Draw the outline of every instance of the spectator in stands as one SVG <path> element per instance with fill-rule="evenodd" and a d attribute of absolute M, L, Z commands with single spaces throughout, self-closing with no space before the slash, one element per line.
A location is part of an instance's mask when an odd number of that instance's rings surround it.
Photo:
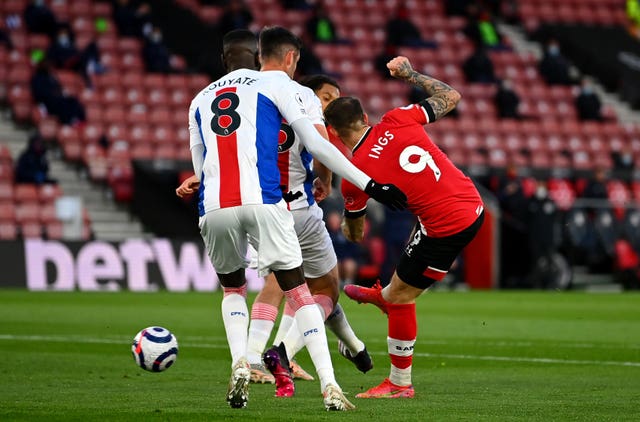
<path fill-rule="evenodd" d="M 522 180 L 516 165 L 512 163 L 508 163 L 505 173 L 499 180 L 496 194 L 501 208 L 504 213 L 510 217 L 514 218 L 519 223 L 523 223 L 526 218 L 526 204 L 527 200 L 523 188 Z"/>
<path fill-rule="evenodd" d="M 575 100 L 575 103 L 579 119 L 584 121 L 588 120 L 595 121 L 602 121 L 603 117 L 601 113 L 601 102 L 598 96 L 594 91 L 592 83 L 587 78 L 583 78 L 579 92 Z"/>
<path fill-rule="evenodd" d="M 457 16 L 468 17 L 468 9 L 471 3 L 471 0 L 449 0 L 444 3 L 445 11 L 448 16 Z"/>
<path fill-rule="evenodd" d="M 390 74 L 387 67 L 387 63 L 394 58 L 398 56 L 398 49 L 395 44 L 387 43 L 384 48 L 383 51 L 374 58 L 374 68 L 382 78 L 387 79 L 394 79 Z"/>
<path fill-rule="evenodd" d="M 625 146 L 619 151 L 612 153 L 612 157 L 614 165 L 614 171 L 620 178 L 630 182 L 632 178 L 633 173 L 635 166 L 633 152 L 629 146 Z"/>
<path fill-rule="evenodd" d="M 463 62 L 463 71 L 468 82 L 485 83 L 492 83 L 495 81 L 494 66 L 483 45 L 478 44 L 472 54 Z"/>
<path fill-rule="evenodd" d="M 3 29 L 0 29 L 0 46 L 4 46 L 9 50 L 13 49 L 13 44 L 10 37 L 9 32 Z"/>
<path fill-rule="evenodd" d="M 243 0 L 230 0 L 218 22 L 218 26 L 219 32 L 223 35 L 230 31 L 237 29 L 248 29 L 250 24 L 253 22 L 253 16 L 249 8 L 245 4 Z"/>
<path fill-rule="evenodd" d="M 360 248 L 358 244 L 348 241 L 344 235 L 341 228 L 342 214 L 336 211 L 332 211 L 327 215 L 326 222 L 327 229 L 331 238 L 338 261 L 338 266 L 340 278 L 344 284 L 353 284 L 356 280 L 358 269 L 358 264 L 361 254 Z"/>
<path fill-rule="evenodd" d="M 549 196 L 546 182 L 538 179 L 535 193 L 528 203 L 527 214 L 527 222 L 530 256 L 532 268 L 531 281 L 532 287 L 539 288 L 546 288 L 553 287 L 554 283 L 554 275 L 552 269 L 552 261 L 557 247 L 556 236 L 558 220 L 558 207 Z"/>
<path fill-rule="evenodd" d="M 71 36 L 69 29 L 65 27 L 60 27 L 57 32 L 56 37 L 47 49 L 46 58 L 55 68 L 70 69 L 68 70 L 78 69 L 80 62 L 80 57 L 81 53 L 75 45 L 74 41 Z"/>
<path fill-rule="evenodd" d="M 142 51 L 143 58 L 146 70 L 153 73 L 168 73 L 171 71 L 170 54 L 162 39 L 162 30 L 158 27 L 154 27 L 148 37 L 145 39 Z"/>
<path fill-rule="evenodd" d="M 305 33 L 302 35 L 303 45 L 300 51 L 300 59 L 299 59 L 296 72 L 298 76 L 307 76 L 317 74 L 323 74 L 328 73 L 323 68 L 321 60 L 318 57 L 309 46 L 312 44 L 309 39 L 309 35 Z"/>
<path fill-rule="evenodd" d="M 544 54 L 539 66 L 540 73 L 547 83 L 551 85 L 571 85 L 575 83 L 570 73 L 570 65 L 568 60 L 562 55 L 558 41 L 554 39 L 550 39 L 547 44 Z"/>
<path fill-rule="evenodd" d="M 423 40 L 420 31 L 410 19 L 409 9 L 405 5 L 401 4 L 394 15 L 386 24 L 386 44 L 389 45 L 400 46 L 419 47 L 436 48 L 437 44 L 432 41 Z"/>
<path fill-rule="evenodd" d="M 310 40 L 315 43 L 330 43 L 343 42 L 338 38 L 335 26 L 330 17 L 322 1 L 318 1 L 313 7 L 311 16 L 310 16 L 305 25 L 307 34 Z"/>
<path fill-rule="evenodd" d="M 135 10 L 129 0 L 116 0 L 113 9 L 113 19 L 120 36 L 137 36 Z"/>
<path fill-rule="evenodd" d="M 480 44 L 487 48 L 500 50 L 508 48 L 504 43 L 502 37 L 497 28 L 489 9 L 481 6 L 470 5 L 468 15 L 468 22 L 464 29 L 464 33 L 476 44 Z"/>
<path fill-rule="evenodd" d="M 524 193 L 522 181 L 518 167 L 513 163 L 509 163 L 504 174 L 499 178 L 496 193 L 502 214 L 500 223 L 501 239 L 501 273 L 504 287 L 523 287 L 529 272 L 530 262 L 528 247 L 528 228 L 526 224 L 527 218 L 527 199 Z"/>
<path fill-rule="evenodd" d="M 39 184 L 56 182 L 53 180 L 48 177 L 49 165 L 46 153 L 46 149 L 44 141 L 38 132 L 30 136 L 27 147 L 20 155 L 16 164 L 15 173 L 15 181 L 18 183 L 34 183 Z"/>
<path fill-rule="evenodd" d="M 509 118 L 518 119 L 521 117 L 518 110 L 520 99 L 516 92 L 513 90 L 511 81 L 507 79 L 498 81 L 498 87 L 494 99 L 495 104 L 500 118 Z"/>
<path fill-rule="evenodd" d="M 32 0 L 25 9 L 23 15 L 27 30 L 31 33 L 45 34 L 54 37 L 58 25 L 55 17 L 52 11 L 49 9 L 44 0 Z"/>
<path fill-rule="evenodd" d="M 587 183 L 582 192 L 581 197 L 587 199 L 608 200 L 607 181 L 608 176 L 606 169 L 600 167 L 595 170 L 593 178 L 589 179 Z"/>
<path fill-rule="evenodd" d="M 116 0 L 113 10 L 113 19 L 117 28 L 119 35 L 130 37 L 141 37 L 148 36 L 152 29 L 150 7 L 148 3 L 142 3 L 137 7 L 129 0 Z"/>
<path fill-rule="evenodd" d="M 305 0 L 282 0 L 281 3 L 284 9 L 289 10 L 299 10 L 303 11 L 311 9 L 309 3 Z"/>
<path fill-rule="evenodd" d="M 62 87 L 51 71 L 51 66 L 47 60 L 43 60 L 38 64 L 30 82 L 31 91 L 33 99 L 44 106 L 49 114 L 56 116 L 62 124 L 73 124 L 86 120 L 85 110 L 82 104 L 75 97 L 67 95 L 63 92 Z"/>
<path fill-rule="evenodd" d="M 97 39 L 93 39 L 83 50 L 79 50 L 76 46 L 70 31 L 68 27 L 62 26 L 58 29 L 56 38 L 50 45 L 46 53 L 46 59 L 56 68 L 71 70 L 76 71 L 81 74 L 89 87 L 91 83 L 88 75 L 95 73 L 101 73 L 105 70 L 100 61 L 100 54 L 97 42 Z"/>
<path fill-rule="evenodd" d="M 144 3 L 140 4 L 136 10 L 135 16 L 136 18 L 136 28 L 139 37 L 146 37 L 150 34 L 153 29 L 152 17 L 151 12 L 151 8 L 149 3 Z"/>

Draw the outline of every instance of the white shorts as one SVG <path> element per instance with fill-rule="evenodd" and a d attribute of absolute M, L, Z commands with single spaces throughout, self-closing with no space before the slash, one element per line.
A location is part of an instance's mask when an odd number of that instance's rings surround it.
<path fill-rule="evenodd" d="M 293 217 L 286 207 L 286 203 L 282 201 L 277 204 L 246 205 L 219 209 L 209 212 L 200 218 L 199 226 L 202 237 L 212 263 L 217 273 L 226 274 L 248 267 L 247 248 L 249 243 L 258 251 L 257 258 L 257 268 L 260 276 L 266 276 L 270 271 L 294 269 L 302 264 L 301 251 L 294 228 Z"/>
<path fill-rule="evenodd" d="M 324 276 L 337 265 L 337 259 L 332 242 L 323 220 L 323 211 L 315 202 L 312 206 L 291 211 L 295 224 L 295 229 L 302 254 L 304 274 L 306 278 L 316 278 Z M 250 247 L 250 268 L 257 268 L 257 252 Z"/>

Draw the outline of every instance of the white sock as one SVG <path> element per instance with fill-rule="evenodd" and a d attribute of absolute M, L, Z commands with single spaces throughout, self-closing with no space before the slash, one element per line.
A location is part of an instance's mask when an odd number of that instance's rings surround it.
<path fill-rule="evenodd" d="M 349 323 L 343 310 L 339 303 L 335 305 L 335 306 L 333 311 L 326 320 L 325 324 L 346 346 L 349 350 L 352 356 L 354 356 L 365 348 L 365 344 L 357 337 Z"/>
<path fill-rule="evenodd" d="M 286 335 L 282 340 L 285 346 L 287 352 L 287 356 L 290 361 L 296 354 L 305 347 L 304 339 L 303 338 L 298 327 L 298 325 L 294 319 L 291 325 L 289 330 Z M 323 319 L 324 321 L 324 310 L 321 305 L 317 305 Z"/>
<path fill-rule="evenodd" d="M 270 336 L 274 323 L 273 321 L 261 319 L 251 319 L 249 327 L 247 354 L 247 359 L 250 364 L 258 364 L 262 363 L 262 354 Z"/>
<path fill-rule="evenodd" d="M 328 348 L 326 333 L 321 313 L 317 305 L 304 305 L 297 310 L 295 314 L 295 318 L 305 345 L 313 362 L 321 384 L 321 391 L 324 391 L 327 384 L 331 384 L 338 385 L 335 379 L 331 358 Z"/>
<path fill-rule="evenodd" d="M 412 365 L 404 369 L 398 368 L 393 365 L 391 365 L 389 380 L 394 384 L 400 386 L 410 386 L 412 383 L 412 379 L 411 375 L 412 369 Z"/>
<path fill-rule="evenodd" d="M 279 345 L 283 340 L 287 334 L 291 326 L 294 321 L 294 313 L 291 309 L 289 305 L 285 303 L 284 311 L 280 320 L 279 327 L 274 338 L 273 345 Z"/>
<path fill-rule="evenodd" d="M 223 321 L 232 358 L 232 366 L 236 363 L 239 358 L 246 356 L 247 350 L 247 345 L 249 318 L 249 313 L 245 297 L 239 294 L 232 293 L 230 294 L 225 293 L 221 306 Z"/>

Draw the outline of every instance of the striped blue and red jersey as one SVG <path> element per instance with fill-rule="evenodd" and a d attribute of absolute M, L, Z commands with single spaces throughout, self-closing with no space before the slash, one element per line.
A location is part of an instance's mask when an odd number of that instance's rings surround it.
<path fill-rule="evenodd" d="M 279 71 L 261 72 L 239 68 L 207 86 L 193 98 L 189 111 L 190 146 L 204 145 L 204 160 L 199 193 L 199 207 L 200 215 L 215 209 L 244 205 L 278 203 L 282 198 L 280 174 L 278 167 L 278 152 L 279 134 L 283 118 L 290 123 L 307 116 L 299 85 L 290 79 L 286 73 Z"/>
<path fill-rule="evenodd" d="M 281 187 L 284 193 L 288 193 L 295 198 L 288 203 L 288 209 L 293 210 L 307 207 L 315 203 L 312 191 L 313 177 L 314 177 L 312 168 L 313 158 L 288 124 L 283 122 L 280 133 L 279 142 L 279 168 L 281 176 Z M 314 125 L 324 125 L 322 106 L 321 102 L 310 88 L 300 85 L 300 93 L 308 116 Z"/>

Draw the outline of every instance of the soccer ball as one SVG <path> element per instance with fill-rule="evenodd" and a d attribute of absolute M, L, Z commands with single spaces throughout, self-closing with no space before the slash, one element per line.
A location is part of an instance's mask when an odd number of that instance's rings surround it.
<path fill-rule="evenodd" d="M 155 326 L 142 329 L 134 338 L 132 345 L 132 354 L 137 365 L 146 370 L 153 372 L 160 372 L 166 370 L 176 361 L 178 352 L 178 345 L 176 337 L 166 328 Z"/>

